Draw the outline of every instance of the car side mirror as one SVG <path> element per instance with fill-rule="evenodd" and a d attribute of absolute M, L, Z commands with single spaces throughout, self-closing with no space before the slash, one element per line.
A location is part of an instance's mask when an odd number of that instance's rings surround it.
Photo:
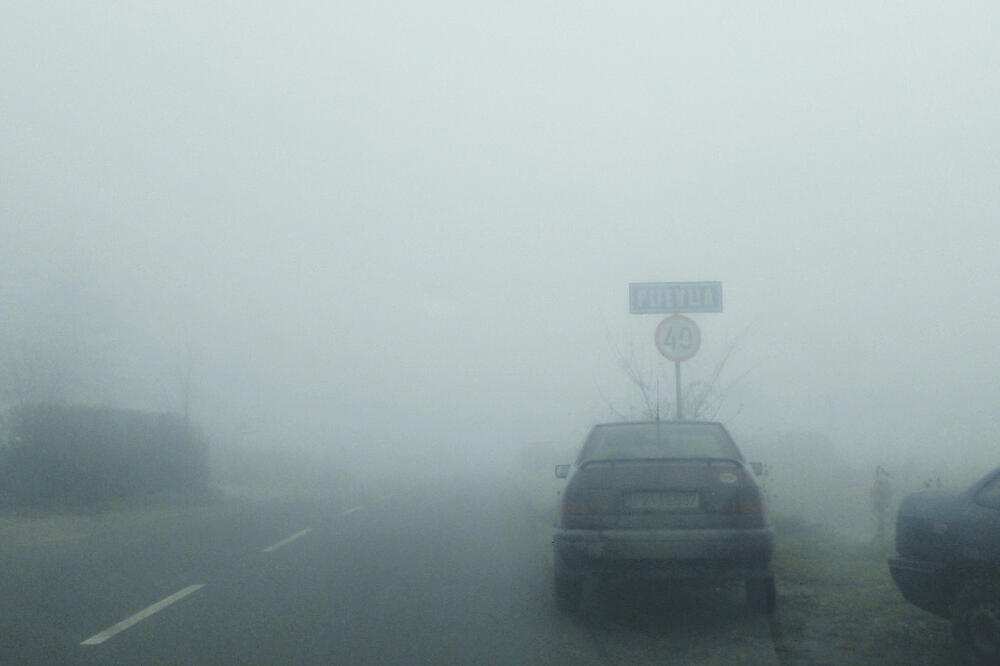
<path fill-rule="evenodd" d="M 555 466 L 555 477 L 560 479 L 564 479 L 568 477 L 571 465 L 567 464 L 561 464 Z"/>
<path fill-rule="evenodd" d="M 763 463 L 759 462 L 749 462 L 750 466 L 756 476 L 760 476 L 764 475 L 765 467 Z"/>

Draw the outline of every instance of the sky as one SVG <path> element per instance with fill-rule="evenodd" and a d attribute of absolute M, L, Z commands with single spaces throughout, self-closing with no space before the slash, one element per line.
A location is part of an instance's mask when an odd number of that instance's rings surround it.
<path fill-rule="evenodd" d="M 721 280 L 725 312 L 692 316 L 702 329 L 702 349 L 682 370 L 687 378 L 705 377 L 731 346 L 723 382 L 729 389 L 720 419 L 751 439 L 782 431 L 823 431 L 847 454 L 866 461 L 915 455 L 987 457 L 996 450 L 1000 322 L 1000 149 L 1000 8 L 993 3 L 752 2 L 100 3 L 7 1 L 0 3 L 0 321 L 7 367 L 44 378 L 72 401 L 171 411 L 181 409 L 181 379 L 190 369 L 192 414 L 217 441 L 279 446 L 407 447 L 436 452 L 514 451 L 534 441 L 573 441 L 638 400 L 620 366 L 620 350 L 631 345 L 641 366 L 673 375 L 652 344 L 658 316 L 628 314 L 629 282 Z"/>

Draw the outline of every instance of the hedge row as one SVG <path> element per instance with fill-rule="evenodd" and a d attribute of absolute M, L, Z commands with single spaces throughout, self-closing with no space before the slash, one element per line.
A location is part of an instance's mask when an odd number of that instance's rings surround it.
<path fill-rule="evenodd" d="M 207 448 L 191 427 L 175 414 L 67 405 L 38 404 L 17 408 L 11 413 L 9 440 L 0 452 L 0 494 L 11 504 L 75 504 L 140 495 L 162 490 L 203 487 L 209 479 Z"/>

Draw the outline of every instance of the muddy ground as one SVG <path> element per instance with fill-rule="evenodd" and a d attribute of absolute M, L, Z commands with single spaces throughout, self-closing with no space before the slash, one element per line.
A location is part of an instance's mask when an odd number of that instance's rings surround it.
<path fill-rule="evenodd" d="M 952 643 L 948 622 L 903 601 L 889 574 L 887 560 L 892 552 L 891 540 L 881 544 L 861 543 L 836 536 L 818 527 L 780 525 L 775 560 L 780 605 L 771 625 L 776 650 L 782 664 L 881 664 L 944 665 L 958 662 Z"/>

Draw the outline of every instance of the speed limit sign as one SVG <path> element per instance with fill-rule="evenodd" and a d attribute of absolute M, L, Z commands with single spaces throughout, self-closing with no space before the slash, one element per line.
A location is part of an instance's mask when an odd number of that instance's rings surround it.
<path fill-rule="evenodd" d="M 699 349 L 701 340 L 699 328 L 693 320 L 683 315 L 673 315 L 662 320 L 655 332 L 655 344 L 662 355 L 671 360 L 678 362 L 685 361 L 693 357 Z"/>

